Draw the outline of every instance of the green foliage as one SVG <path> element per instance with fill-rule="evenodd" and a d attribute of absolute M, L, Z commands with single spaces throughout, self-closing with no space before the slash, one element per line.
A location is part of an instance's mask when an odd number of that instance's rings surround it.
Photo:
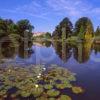
<path fill-rule="evenodd" d="M 95 36 L 100 36 L 100 27 L 98 26 L 95 33 Z"/>
<path fill-rule="evenodd" d="M 60 95 L 62 96 L 58 99 L 61 100 L 72 100 L 71 97 L 70 97 L 67 95 Z"/>
<path fill-rule="evenodd" d="M 13 36 L 15 36 L 13 37 L 18 39 L 16 40 L 20 40 L 22 38 L 28 38 L 26 39 L 31 40 L 33 33 L 32 35 L 32 30 L 35 28 L 30 24 L 29 20 L 25 19 L 26 20 L 21 20 L 16 23 L 15 23 L 10 19 L 0 19 L 0 39 L 4 37 L 8 37 L 9 39 L 10 35 Z"/>
<path fill-rule="evenodd" d="M 47 32 L 44 36 L 44 38 L 49 39 L 51 38 L 51 33 Z"/>
<path fill-rule="evenodd" d="M 71 22 L 68 18 L 64 18 L 56 28 L 54 32 L 53 33 L 52 37 L 55 39 L 61 39 L 59 38 L 65 39 L 72 35 L 72 32 L 73 26 Z"/>
<path fill-rule="evenodd" d="M 14 97 L 19 96 L 19 95 L 26 98 L 27 97 L 33 96 L 37 99 L 35 100 L 43 100 L 45 96 L 45 100 L 47 97 L 47 100 L 50 99 L 52 100 L 53 99 L 52 97 L 56 98 L 56 97 L 60 96 L 61 99 L 59 100 L 70 100 L 70 96 L 69 98 L 66 94 L 63 96 L 63 92 L 62 94 L 61 89 L 67 90 L 69 88 L 73 90 L 75 94 L 82 93 L 81 88 L 79 87 L 73 87 L 71 81 L 75 81 L 75 77 L 73 73 L 66 69 L 58 66 L 57 65 L 53 65 L 46 69 L 46 68 L 43 67 L 45 66 L 40 65 L 29 67 L 26 68 L 24 67 L 19 67 L 11 66 L 10 68 L 10 66 L 3 68 L 1 68 L 0 79 L 2 82 L 3 83 L 0 87 L 0 96 L 4 98 L 7 96 L 8 90 L 13 89 L 14 86 L 17 90 L 15 93 L 11 93 L 11 96 Z M 58 83 L 58 79 L 61 83 L 61 84 Z M 37 77 L 38 76 L 40 77 Z"/>
<path fill-rule="evenodd" d="M 29 20 L 25 19 L 26 20 L 21 20 L 17 22 L 17 26 L 18 34 L 23 37 L 30 39 L 32 36 L 32 30 L 35 28 L 30 24 Z"/>
<path fill-rule="evenodd" d="M 84 39 L 86 34 L 87 37 L 91 36 L 93 36 L 94 30 L 93 25 L 90 19 L 86 17 L 84 17 L 80 18 L 76 23 L 75 26 L 75 30 L 74 35 L 79 37 L 80 39 Z M 91 38 L 92 37 L 90 37 L 90 38 Z"/>
<path fill-rule="evenodd" d="M 55 97 L 59 95 L 61 93 L 57 90 L 52 89 L 47 91 L 47 95 L 51 97 Z"/>
<path fill-rule="evenodd" d="M 48 89 L 52 89 L 54 87 L 50 84 L 47 84 L 43 86 L 45 87 L 43 88 Z"/>
<path fill-rule="evenodd" d="M 83 93 L 83 89 L 80 87 L 72 87 L 72 89 L 73 93 L 78 94 Z"/>
<path fill-rule="evenodd" d="M 81 26 L 78 36 L 78 38 L 82 40 L 85 39 L 85 34 L 83 26 Z"/>

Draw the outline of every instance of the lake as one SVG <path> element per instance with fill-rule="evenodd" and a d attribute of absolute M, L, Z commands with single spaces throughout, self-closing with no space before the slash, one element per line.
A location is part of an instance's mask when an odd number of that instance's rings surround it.
<path fill-rule="evenodd" d="M 79 43 L 75 44 L 71 44 L 64 42 L 52 42 L 46 41 L 48 42 L 40 43 L 33 43 L 32 48 L 31 46 L 30 50 L 20 47 L 18 50 L 12 47 L 8 48 L 7 46 L 5 47 L 6 49 L 1 50 L 2 55 L 4 55 L 0 58 L 2 61 L 1 66 L 4 67 L 8 65 L 15 65 L 25 67 L 35 65 L 43 65 L 47 68 L 49 68 L 50 65 L 57 65 L 65 69 L 67 69 L 76 74 L 76 81 L 72 83 L 81 87 L 84 89 L 84 93 L 76 95 L 73 94 L 65 90 L 65 91 L 63 90 L 62 92 L 66 93 L 72 97 L 72 100 L 98 100 L 100 97 L 100 59 L 100 44 L 97 44 L 89 42 Z"/>

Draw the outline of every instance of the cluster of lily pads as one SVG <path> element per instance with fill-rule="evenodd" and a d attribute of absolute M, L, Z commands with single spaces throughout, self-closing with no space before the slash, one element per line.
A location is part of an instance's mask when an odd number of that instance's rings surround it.
<path fill-rule="evenodd" d="M 28 67 L 15 67 L 11 66 L 11 67 L 0 68 L 0 97 L 3 98 L 7 98 L 8 94 L 9 95 L 13 98 L 19 97 L 23 97 L 25 98 L 33 96 L 36 100 L 72 100 L 71 97 L 62 93 L 61 90 L 65 90 L 69 89 L 73 91 L 72 92 L 76 94 L 83 93 L 83 89 L 81 87 L 73 86 L 72 81 L 76 81 L 75 74 L 64 68 L 60 67 L 56 65 L 53 65 L 48 68 L 46 68 L 42 65 L 36 65 L 38 66 Z"/>

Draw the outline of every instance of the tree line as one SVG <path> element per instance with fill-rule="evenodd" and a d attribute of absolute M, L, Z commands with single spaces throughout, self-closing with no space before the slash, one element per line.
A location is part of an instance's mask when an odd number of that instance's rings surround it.
<path fill-rule="evenodd" d="M 0 18 L 0 40 L 4 39 L 6 36 L 7 39 L 11 39 L 12 38 L 19 42 L 25 39 L 28 39 L 26 40 L 31 41 L 32 39 L 32 35 L 33 37 L 32 31 L 34 28 L 34 27 L 30 22 L 30 21 L 26 19 L 20 20 L 15 23 L 13 20 L 9 19 L 4 19 Z"/>
<path fill-rule="evenodd" d="M 80 39 L 88 39 L 94 36 L 100 36 L 100 27 L 98 26 L 95 32 L 94 29 L 92 21 L 87 17 L 83 17 L 77 20 L 75 24 L 75 26 L 73 26 L 73 25 L 69 18 L 65 17 L 67 18 L 65 18 L 59 23 L 60 24 L 56 26 L 55 30 L 52 35 L 53 38 L 56 39 L 65 39 L 72 36 L 76 36 Z"/>
<path fill-rule="evenodd" d="M 46 34 L 41 37 L 46 38 L 50 38 L 52 37 L 54 39 L 67 39 L 68 37 L 75 36 L 79 37 L 79 39 L 83 39 L 87 38 L 87 39 L 92 37 L 95 36 L 100 36 L 100 27 L 98 26 L 95 32 L 94 29 L 92 21 L 87 17 L 83 17 L 77 20 L 74 27 L 73 23 L 70 20 L 70 19 L 66 17 L 66 18 L 63 19 L 59 24 L 60 25 L 57 25 L 51 37 L 51 34 L 47 32 Z M 34 27 L 30 22 L 29 20 L 25 19 L 20 20 L 15 23 L 13 20 L 9 19 L 4 19 L 0 18 L 0 40 L 5 37 L 12 39 L 12 38 L 19 42 L 22 40 L 27 39 L 29 41 L 31 41 L 33 36 L 32 32 L 34 28 Z"/>

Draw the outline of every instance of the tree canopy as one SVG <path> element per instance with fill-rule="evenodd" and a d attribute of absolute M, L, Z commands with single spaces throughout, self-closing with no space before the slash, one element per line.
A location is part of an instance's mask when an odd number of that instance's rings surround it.
<path fill-rule="evenodd" d="M 22 20 L 21 20 L 16 23 L 12 20 L 10 19 L 4 19 L 0 18 L 0 38 L 6 37 L 10 38 L 8 37 L 13 36 L 15 38 L 16 37 L 25 38 L 26 35 L 30 41 L 31 37 L 32 39 L 32 31 L 34 28 L 29 21 L 29 20 L 26 19 Z"/>
<path fill-rule="evenodd" d="M 98 26 L 95 33 L 95 36 L 100 36 L 100 27 Z"/>
<path fill-rule="evenodd" d="M 52 36 L 54 37 L 52 38 L 58 38 L 56 39 L 63 38 L 68 38 L 72 33 L 73 25 L 71 21 L 70 22 L 69 18 L 65 17 L 67 18 L 65 18 L 61 21 L 59 25 L 57 25 L 55 31 L 54 31 Z"/>
<path fill-rule="evenodd" d="M 94 30 L 93 25 L 91 20 L 90 19 L 86 17 L 83 17 L 81 18 L 76 22 L 75 27 L 75 31 L 74 35 L 78 36 L 78 34 L 80 34 L 82 28 L 82 34 L 85 34 L 83 35 L 88 34 L 92 34 L 93 36 Z"/>

